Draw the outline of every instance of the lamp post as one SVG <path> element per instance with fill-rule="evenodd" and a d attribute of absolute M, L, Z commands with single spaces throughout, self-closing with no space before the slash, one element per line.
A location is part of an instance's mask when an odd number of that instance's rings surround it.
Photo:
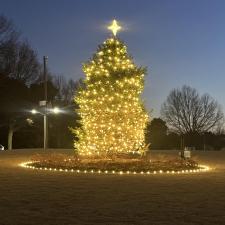
<path fill-rule="evenodd" d="M 37 111 L 36 109 L 32 109 L 31 112 L 33 114 L 41 114 L 43 116 L 44 120 L 44 128 L 43 143 L 43 149 L 46 150 L 48 146 L 48 134 L 47 119 L 48 114 L 51 113 L 57 114 L 60 113 L 60 109 L 57 107 L 52 108 L 50 109 L 46 107 L 45 106 L 44 112 Z"/>
<path fill-rule="evenodd" d="M 45 151 L 48 147 L 48 128 L 47 130 L 48 125 L 47 110 L 48 99 L 47 90 L 47 72 L 46 74 L 47 68 L 47 62 L 48 58 L 47 56 L 43 56 L 43 61 L 44 69 L 43 67 L 44 83 L 44 97 L 45 105 L 44 122 L 44 149 Z"/>
<path fill-rule="evenodd" d="M 45 112 L 44 117 L 44 140 L 43 147 L 45 151 L 48 147 L 48 136 L 47 121 L 47 115 Z"/>

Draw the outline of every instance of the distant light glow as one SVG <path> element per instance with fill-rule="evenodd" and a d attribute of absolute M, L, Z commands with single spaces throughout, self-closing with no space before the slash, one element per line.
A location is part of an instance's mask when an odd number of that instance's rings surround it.
<path fill-rule="evenodd" d="M 53 113 L 58 114 L 60 111 L 61 110 L 57 107 L 55 107 L 52 109 Z"/>
<path fill-rule="evenodd" d="M 31 118 L 27 118 L 26 120 L 29 125 L 32 125 L 34 123 L 32 119 Z"/>
<path fill-rule="evenodd" d="M 33 109 L 31 111 L 32 114 L 37 114 L 38 113 L 37 110 Z"/>

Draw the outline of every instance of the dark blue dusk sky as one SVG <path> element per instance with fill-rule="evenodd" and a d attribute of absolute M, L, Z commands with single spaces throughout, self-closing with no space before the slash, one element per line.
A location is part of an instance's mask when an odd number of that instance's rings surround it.
<path fill-rule="evenodd" d="M 114 17 L 126 28 L 118 36 L 127 44 L 129 53 L 133 56 L 137 65 L 148 66 L 144 96 L 148 109 L 153 109 L 153 115 L 158 116 L 161 105 L 172 88 L 181 87 L 184 83 L 196 88 L 202 93 L 206 92 L 219 101 L 225 110 L 225 93 L 224 89 L 225 83 L 225 0 L 123 0 L 30 0 L 0 0 L 0 13 L 12 19 L 18 28 L 36 50 L 40 58 L 44 55 L 49 55 L 49 67 L 52 72 L 63 75 L 69 78 L 77 79 L 84 76 L 81 70 L 81 64 L 90 58 L 96 49 L 98 44 L 102 43 L 110 34 L 105 27 Z"/>

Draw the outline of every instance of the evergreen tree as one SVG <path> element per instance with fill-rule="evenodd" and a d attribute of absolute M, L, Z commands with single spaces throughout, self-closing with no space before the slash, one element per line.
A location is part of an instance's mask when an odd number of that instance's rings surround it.
<path fill-rule="evenodd" d="M 108 39 L 98 48 L 97 52 L 90 61 L 83 65 L 83 70 L 86 75 L 85 84 L 80 90 L 75 97 L 75 101 L 79 106 L 77 112 L 80 117 L 80 127 L 72 130 L 77 138 L 74 145 L 80 155 L 111 155 L 123 153 L 138 153 L 142 154 L 145 150 L 145 131 L 146 125 L 149 119 L 144 107 L 142 100 L 140 100 L 140 96 L 143 90 L 144 82 L 144 76 L 146 72 L 146 68 L 137 67 L 132 60 L 132 58 L 128 55 L 126 46 L 115 35 Z"/>
<path fill-rule="evenodd" d="M 167 147 L 166 139 L 167 137 L 168 128 L 165 121 L 164 121 L 160 118 L 154 118 L 147 126 L 146 137 L 146 141 L 147 143 L 151 143 L 151 149 L 166 149 Z"/>

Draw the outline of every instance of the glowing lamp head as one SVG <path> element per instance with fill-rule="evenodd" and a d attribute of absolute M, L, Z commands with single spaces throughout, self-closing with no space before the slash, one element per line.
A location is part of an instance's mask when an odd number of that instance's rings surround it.
<path fill-rule="evenodd" d="M 113 35 L 116 36 L 117 32 L 122 29 L 122 27 L 118 25 L 117 21 L 115 19 L 111 22 L 113 23 L 109 26 L 108 25 L 108 29 L 112 31 Z"/>
<path fill-rule="evenodd" d="M 37 114 L 37 110 L 33 109 L 31 111 L 32 114 Z"/>
<path fill-rule="evenodd" d="M 54 112 L 52 113 L 58 114 L 60 111 L 58 107 L 54 107 L 52 111 Z"/>

